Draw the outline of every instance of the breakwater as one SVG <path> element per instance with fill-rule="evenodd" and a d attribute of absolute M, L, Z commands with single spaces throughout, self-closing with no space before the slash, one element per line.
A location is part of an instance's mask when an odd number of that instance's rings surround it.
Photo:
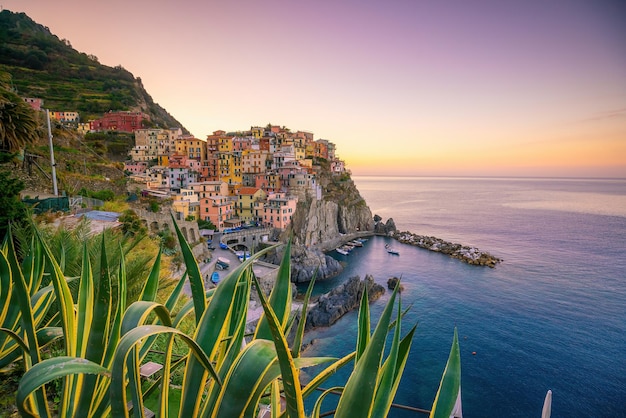
<path fill-rule="evenodd" d="M 420 235 L 405 231 L 406 232 L 393 231 L 388 234 L 401 243 L 415 246 L 426 249 L 431 251 L 443 253 L 453 258 L 458 259 L 471 265 L 485 266 L 493 268 L 503 260 L 477 248 L 456 243 L 452 243 L 436 237 Z"/>

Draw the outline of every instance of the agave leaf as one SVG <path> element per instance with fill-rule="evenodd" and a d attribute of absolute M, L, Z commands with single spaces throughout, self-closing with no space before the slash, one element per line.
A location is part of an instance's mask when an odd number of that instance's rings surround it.
<path fill-rule="evenodd" d="M 106 353 L 110 356 L 116 344 L 116 339 L 110 340 L 110 321 L 113 307 L 111 291 L 111 279 L 106 248 L 106 236 L 103 232 L 101 236 L 100 268 L 97 280 L 93 280 L 93 272 L 87 247 L 84 246 L 81 276 L 81 288 L 86 280 L 95 282 L 91 288 L 92 298 L 91 308 L 92 319 L 88 329 L 78 329 L 78 335 L 87 340 L 86 348 L 82 354 L 79 350 L 79 355 L 95 363 L 107 368 L 110 364 Z M 74 391 L 78 397 L 75 414 L 79 416 L 93 415 L 90 411 L 103 408 L 102 402 L 108 403 L 108 396 L 102 394 L 110 383 L 108 379 L 104 380 L 97 375 L 91 374 L 80 378 Z M 121 253 L 119 262 L 123 264 L 124 257 Z M 118 303 L 124 304 L 124 296 L 121 301 L 118 297 Z"/>
<path fill-rule="evenodd" d="M 162 418 L 168 418 L 169 414 L 169 397 L 170 379 L 174 340 L 174 336 L 172 334 L 168 339 L 167 345 L 165 349 L 165 355 L 163 369 L 163 373 L 161 377 L 161 390 L 159 398 L 159 408 L 158 415 Z"/>
<path fill-rule="evenodd" d="M 301 384 L 300 386 L 299 374 L 295 366 L 294 361 L 283 333 L 281 325 L 273 310 L 262 291 L 258 282 L 254 276 L 253 279 L 267 319 L 267 323 L 271 332 L 279 362 L 285 395 L 287 414 L 291 417 L 300 417 L 304 415 L 304 409 Z M 283 259 L 281 266 L 285 264 L 289 265 L 289 259 Z"/>
<path fill-rule="evenodd" d="M 18 334 L 13 331 L 9 329 L 4 328 L 0 328 L 0 333 L 4 333 L 5 335 L 9 337 L 26 353 L 28 353 L 29 349 L 27 344 L 26 343 Z"/>
<path fill-rule="evenodd" d="M 360 307 L 358 317 L 358 328 L 356 352 L 355 363 L 355 368 L 360 358 L 368 344 L 370 339 L 371 326 L 370 322 L 369 299 L 366 285 L 364 287 L 360 303 Z"/>
<path fill-rule="evenodd" d="M 254 340 L 243 350 L 229 371 L 224 381 L 224 384 L 217 401 L 217 405 L 212 415 L 213 418 L 225 418 L 241 416 L 251 403 L 258 403 L 258 397 L 256 400 L 254 395 L 270 367 L 276 360 L 276 351 L 272 343 L 266 340 Z M 256 404 L 251 406 L 256 409 Z"/>
<path fill-rule="evenodd" d="M 289 240 L 285 246 L 282 260 L 280 264 L 275 282 L 269 298 L 269 303 L 283 331 L 284 332 L 291 310 L 291 267 L 290 259 L 291 257 L 291 240 Z M 256 339 L 266 339 L 271 340 L 273 335 L 269 327 L 268 320 L 263 312 L 258 322 L 254 337 Z"/>
<path fill-rule="evenodd" d="M 183 289 L 187 275 L 186 271 L 178 282 L 173 291 L 169 295 L 165 305 L 170 312 L 172 312 L 177 304 Z M 208 299 L 208 294 L 207 297 Z"/>
<path fill-rule="evenodd" d="M 398 306 L 398 315 L 391 348 L 388 356 L 382 368 L 373 408 L 372 417 L 378 417 L 383 418 L 388 415 L 404 369 L 416 327 L 415 325 L 404 339 L 400 340 L 401 328 L 401 319 L 402 315 L 401 308 L 401 304 L 399 301 Z"/>
<path fill-rule="evenodd" d="M 147 279 L 144 285 L 140 298 L 140 300 L 148 301 L 152 301 L 156 300 L 156 298 L 159 282 L 161 260 L 162 250 L 162 246 L 160 246 L 155 260 L 153 263 L 153 266 Z"/>
<path fill-rule="evenodd" d="M 352 352 L 342 358 L 337 360 L 332 364 L 328 366 L 313 378 L 309 382 L 302 390 L 303 398 L 306 398 L 312 394 L 313 392 L 339 369 L 354 360 L 356 353 Z"/>
<path fill-rule="evenodd" d="M 111 373 L 111 415 L 117 417 L 128 417 L 128 412 L 126 408 L 127 401 L 126 384 L 126 365 L 128 356 L 137 343 L 143 339 L 155 334 L 172 335 L 176 335 L 189 346 L 192 357 L 198 361 L 213 378 L 221 385 L 221 382 L 212 364 L 210 359 L 199 344 L 181 331 L 174 328 L 157 325 L 145 325 L 134 329 L 126 333 L 120 340 L 115 353 Z M 199 396 L 203 395 L 200 390 Z"/>
<path fill-rule="evenodd" d="M 16 395 L 16 403 L 19 411 L 22 416 L 26 416 L 37 417 L 41 411 L 32 410 L 28 404 L 28 400 L 32 393 L 44 385 L 56 379 L 78 374 L 99 374 L 105 376 L 109 376 L 109 371 L 105 368 L 97 364 L 81 358 L 62 356 L 47 359 L 35 365 L 24 374 L 20 381 Z"/>
<path fill-rule="evenodd" d="M 24 353 L 24 368 L 27 372 L 33 364 L 41 362 L 40 351 L 36 334 L 36 328 L 30 303 L 30 294 L 27 285 L 27 281 L 24 277 L 18 263 L 12 238 L 10 228 L 9 229 L 9 235 L 6 258 L 4 256 L 0 257 L 0 263 L 4 263 L 8 261 L 8 265 L 14 285 L 13 290 L 20 308 L 21 331 L 25 336 L 25 342 L 28 348 Z M 45 386 L 36 391 L 32 400 L 38 412 L 44 416 L 49 416 L 50 414 L 46 398 Z M 1 269 L 7 270 L 7 265 Z"/>
<path fill-rule="evenodd" d="M 550 418 L 551 414 L 552 398 L 552 391 L 548 390 L 545 397 L 543 406 L 541 418 Z"/>
<path fill-rule="evenodd" d="M 196 316 L 196 323 L 199 323 L 200 319 L 203 314 L 207 304 L 202 276 L 197 262 L 190 247 L 179 228 L 172 213 L 170 213 L 176 232 L 186 268 L 189 280 L 192 296 L 194 303 L 194 308 Z"/>
<path fill-rule="evenodd" d="M 83 247 L 82 269 L 81 278 L 79 286 L 77 314 L 77 333 L 78 337 L 77 346 L 77 353 L 79 357 L 86 358 L 86 354 L 87 344 L 93 316 L 94 298 L 93 280 L 92 271 L 86 244 Z"/>
<path fill-rule="evenodd" d="M 302 304 L 302 308 L 301 317 L 299 322 L 297 331 L 295 335 L 293 345 L 291 351 L 293 357 L 297 359 L 300 355 L 306 322 L 310 297 L 311 296 L 315 281 L 316 279 L 317 269 L 310 282 Z"/>
<path fill-rule="evenodd" d="M 11 309 L 16 312 L 12 317 L 16 316 L 16 314 L 19 309 L 18 305 L 10 303 L 13 295 L 13 288 L 11 268 L 7 259 L 4 251 L 0 253 L 0 300 L 4 301 L 0 309 L 0 326 L 7 328 L 8 322 L 13 324 L 15 320 L 11 320 L 9 316 L 9 310 Z M 0 347 L 2 347 L 2 343 L 6 337 L 2 337 L 0 340 Z M 13 329 L 12 325 L 10 328 Z"/>
<path fill-rule="evenodd" d="M 224 380 L 241 352 L 244 341 L 244 336 L 246 325 L 247 315 L 247 311 L 250 289 L 249 276 L 251 273 L 250 268 L 242 272 L 235 290 L 232 307 L 232 313 L 229 320 L 231 326 L 225 332 L 226 337 L 221 345 L 222 347 L 214 358 L 220 379 Z M 207 416 L 211 415 L 216 407 L 217 398 L 220 394 L 220 390 L 215 390 L 215 382 L 208 382 L 207 389 L 209 395 L 204 403 L 202 416 Z M 210 307 L 212 302 L 208 302 Z"/>
<path fill-rule="evenodd" d="M 216 289 L 195 331 L 194 338 L 211 359 L 215 359 L 221 346 L 222 341 L 231 337 L 228 333 L 230 325 L 237 288 L 244 276 L 245 271 L 251 268 L 253 261 L 274 247 L 270 247 L 255 254 L 240 265 L 222 280 Z M 206 371 L 194 357 L 190 357 L 186 365 L 182 390 L 180 416 L 198 416 L 203 399 L 199 390 L 205 386 L 207 376 Z"/>
<path fill-rule="evenodd" d="M 271 418 L 278 418 L 280 411 L 281 407 L 280 394 L 280 389 L 278 380 L 273 380 L 271 388 L 271 401 L 270 406 L 271 414 Z"/>
<path fill-rule="evenodd" d="M 125 313 L 122 323 L 121 333 L 122 335 L 131 330 L 145 324 L 149 316 L 153 313 L 157 315 L 165 326 L 171 326 L 171 318 L 169 312 L 165 306 L 156 302 L 142 301 L 136 301 L 129 306 Z"/>
<path fill-rule="evenodd" d="M 46 327 L 37 329 L 37 338 L 39 345 L 40 349 L 44 347 L 51 342 L 59 338 L 63 337 L 62 329 L 59 327 Z"/>
<path fill-rule="evenodd" d="M 368 345 L 357 363 L 353 372 L 349 377 L 338 405 L 335 417 L 349 417 L 360 416 L 365 417 L 370 416 L 375 398 L 376 387 L 380 370 L 381 359 L 383 354 L 388 327 L 399 287 L 396 287 L 384 309 Z"/>
<path fill-rule="evenodd" d="M 321 406 L 323 401 L 328 394 L 339 392 L 343 392 L 344 387 L 337 386 L 336 387 L 332 387 L 322 392 L 322 393 L 315 402 L 314 407 L 312 411 L 311 418 L 319 418 L 320 416 L 321 410 Z"/>
<path fill-rule="evenodd" d="M 455 326 L 452 345 L 448 360 L 431 410 L 430 418 L 454 418 L 462 416 L 461 395 L 461 377 L 460 354 L 457 331 Z"/>
<path fill-rule="evenodd" d="M 184 304 L 176 314 L 173 323 L 173 327 L 177 327 L 189 314 L 194 313 L 194 302 L 192 298 Z M 210 300 L 214 293 L 216 289 L 214 288 L 206 291 L 205 294 L 208 301 Z"/>

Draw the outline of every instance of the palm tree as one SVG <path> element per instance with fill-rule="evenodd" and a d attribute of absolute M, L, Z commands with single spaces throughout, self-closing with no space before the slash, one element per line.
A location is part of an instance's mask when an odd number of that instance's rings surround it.
<path fill-rule="evenodd" d="M 15 152 L 24 148 L 27 144 L 35 142 L 38 137 L 37 131 L 38 125 L 37 116 L 34 110 L 21 98 L 10 89 L 10 75 L 6 73 L 0 73 L 0 149 L 11 152 Z"/>

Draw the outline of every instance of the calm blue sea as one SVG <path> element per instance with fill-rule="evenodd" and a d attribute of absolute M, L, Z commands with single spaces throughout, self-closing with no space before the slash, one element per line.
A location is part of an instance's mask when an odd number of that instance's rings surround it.
<path fill-rule="evenodd" d="M 458 328 L 461 349 L 463 410 L 465 417 L 540 417 L 546 390 L 553 390 L 552 417 L 626 417 L 626 180 L 566 179 L 354 177 L 355 183 L 374 214 L 393 218 L 399 230 L 434 236 L 450 241 L 475 246 L 504 259 L 495 269 L 471 266 L 437 253 L 401 244 L 387 238 L 374 238 L 348 256 L 330 254 L 347 264 L 340 276 L 318 285 L 317 292 L 325 291 L 351 276 L 370 274 L 383 285 L 390 276 L 402 277 L 405 291 L 402 295 L 403 305 L 412 307 L 404 322 L 405 332 L 411 324 L 419 323 L 408 362 L 395 402 L 430 410 L 448 356 L 454 327 Z M 329 329 L 315 331 L 308 335 L 316 339 L 306 355 L 343 355 L 354 349 L 356 316 L 354 311 Z M 388 294 L 372 305 L 372 314 L 377 317 L 387 299 Z M 388 243 L 401 252 L 399 257 L 387 254 L 383 246 Z M 327 386 L 341 384 L 346 373 L 339 373 Z M 423 416 L 392 410 L 393 417 Z"/>

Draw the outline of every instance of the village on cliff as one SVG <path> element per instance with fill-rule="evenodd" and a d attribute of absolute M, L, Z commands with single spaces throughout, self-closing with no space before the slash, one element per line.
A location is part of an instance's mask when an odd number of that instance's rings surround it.
<path fill-rule="evenodd" d="M 392 219 L 384 223 L 378 216 L 374 217 L 351 181 L 340 193 L 344 202 L 330 201 L 326 184 L 319 183 L 321 176 L 331 176 L 343 180 L 350 180 L 350 173 L 345 164 L 337 155 L 335 144 L 325 139 L 314 139 L 314 133 L 300 130 L 294 132 L 283 126 L 269 124 L 265 127 L 253 126 L 248 130 L 232 132 L 218 130 L 207 136 L 205 140 L 184 134 L 181 128 L 144 128 L 143 123 L 147 116 L 141 112 L 109 111 L 98 119 L 80 124 L 77 112 L 51 112 L 51 117 L 60 123 L 72 125 L 80 132 L 116 131 L 134 134 L 135 142 L 123 167 L 130 179 L 129 186 L 145 195 L 170 200 L 172 212 L 177 221 L 211 221 L 216 231 L 228 232 L 252 226 L 268 227 L 283 231 L 291 228 L 296 245 L 315 250 L 314 262 L 322 267 L 322 277 L 331 276 L 341 269 L 339 264 L 320 253 L 342 245 L 349 240 L 365 234 L 388 234 L 403 243 L 443 253 L 471 264 L 493 267 L 502 260 L 475 248 L 447 242 L 438 238 L 397 231 Z M 311 264 L 298 276 L 295 281 L 308 281 L 314 272 Z M 292 224 L 299 201 L 308 202 L 301 212 L 300 221 Z M 29 102 L 34 108 L 38 103 Z"/>

